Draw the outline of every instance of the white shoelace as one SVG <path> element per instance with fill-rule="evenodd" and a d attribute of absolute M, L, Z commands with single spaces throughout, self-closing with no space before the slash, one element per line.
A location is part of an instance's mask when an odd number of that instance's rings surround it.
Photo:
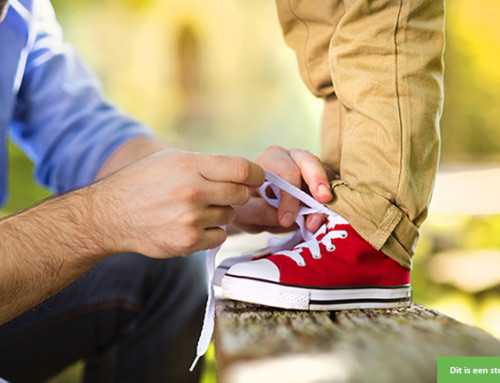
<path fill-rule="evenodd" d="M 295 221 L 299 227 L 297 231 L 287 238 L 272 238 L 269 243 L 271 252 L 279 251 L 284 248 L 292 248 L 295 244 L 306 241 L 295 249 L 299 249 L 306 246 L 310 247 L 312 253 L 314 258 L 321 257 L 319 245 L 315 235 L 306 229 L 305 224 L 305 216 L 313 213 L 321 213 L 327 215 L 331 224 L 335 224 L 348 223 L 343 218 L 301 190 L 269 171 L 265 170 L 266 182 L 261 186 L 260 191 L 262 196 L 268 203 L 274 207 L 278 207 L 281 193 L 281 190 L 291 195 L 307 206 L 301 206 L 298 213 Z M 216 255 L 221 246 L 208 251 L 206 258 L 206 267 L 208 279 L 208 296 L 203 324 L 197 347 L 196 356 L 189 370 L 193 371 L 199 359 L 206 353 L 213 335 L 215 314 L 215 301 L 213 283 L 213 278 L 215 270 L 215 261 Z M 325 246 L 332 246 L 331 240 L 335 238 L 343 238 L 345 232 L 339 231 L 330 231 L 322 240 Z M 286 250 L 279 253 L 288 256 L 294 260 L 300 265 L 306 265 L 304 260 L 298 251 L 290 251 Z M 276 198 L 268 197 L 266 192 L 267 188 L 271 188 Z M 327 223 L 322 227 L 327 228 Z"/>
<path fill-rule="evenodd" d="M 335 246 L 333 243 L 333 239 L 341 238 L 342 239 L 347 237 L 348 233 L 343 230 L 333 230 L 333 227 L 338 224 L 347 223 L 347 221 L 342 221 L 336 218 L 335 222 L 329 221 L 324 224 L 315 234 L 313 238 L 298 245 L 292 250 L 285 250 L 276 252 L 275 254 L 279 254 L 287 256 L 296 262 L 298 266 L 306 266 L 306 263 L 301 254 L 302 248 L 308 248 L 310 251 L 313 259 L 319 259 L 323 256 L 321 254 L 320 243 L 324 245 L 327 251 L 331 252 L 335 250 Z M 320 240 L 316 239 L 322 234 L 325 234 Z M 328 229 L 332 229 L 329 232 Z"/>

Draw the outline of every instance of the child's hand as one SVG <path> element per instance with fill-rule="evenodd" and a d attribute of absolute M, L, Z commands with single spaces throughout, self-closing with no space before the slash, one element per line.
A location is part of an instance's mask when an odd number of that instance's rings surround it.
<path fill-rule="evenodd" d="M 293 185 L 307 191 L 317 200 L 322 203 L 327 203 L 333 198 L 327 173 L 319 158 L 309 152 L 298 149 L 292 149 L 288 150 L 278 146 L 270 146 L 257 158 L 256 163 L 279 176 Z M 286 193 L 282 193 L 280 204 L 277 212 L 269 206 L 264 207 L 265 201 L 257 199 L 252 201 L 246 206 L 240 208 L 246 215 L 254 213 L 254 222 L 257 226 L 258 214 L 262 221 L 261 226 L 273 227 L 275 233 L 278 225 L 282 228 L 290 228 L 293 224 L 299 208 L 299 201 Z M 314 214 L 309 216 L 306 222 L 306 227 L 313 232 L 317 230 L 324 221 L 324 216 L 320 214 Z"/>

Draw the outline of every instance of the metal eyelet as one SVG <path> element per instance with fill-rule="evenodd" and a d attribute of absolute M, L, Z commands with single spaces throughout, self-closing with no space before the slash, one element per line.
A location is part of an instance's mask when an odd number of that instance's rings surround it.
<path fill-rule="evenodd" d="M 334 244 L 331 244 L 331 246 L 327 246 L 326 249 L 328 252 L 332 252 L 336 250 L 336 248 Z"/>
<path fill-rule="evenodd" d="M 343 231 L 341 235 L 341 239 L 343 239 L 347 238 L 348 234 L 348 233 L 347 231 Z"/>

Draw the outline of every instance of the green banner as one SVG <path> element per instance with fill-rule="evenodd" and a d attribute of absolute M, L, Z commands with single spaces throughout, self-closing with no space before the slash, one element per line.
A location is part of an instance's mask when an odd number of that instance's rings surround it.
<path fill-rule="evenodd" d="M 437 358 L 437 383 L 481 383 L 500 382 L 500 356 L 482 357 L 484 356 L 466 357 L 443 357 L 445 356 Z"/>

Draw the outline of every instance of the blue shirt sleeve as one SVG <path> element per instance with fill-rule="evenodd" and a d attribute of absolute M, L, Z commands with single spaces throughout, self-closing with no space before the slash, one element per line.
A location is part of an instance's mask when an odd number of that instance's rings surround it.
<path fill-rule="evenodd" d="M 106 101 L 102 94 L 99 82 L 69 45 L 63 43 L 61 31 L 49 2 L 44 0 L 45 9 L 37 15 L 33 15 L 31 28 L 35 29 L 36 36 L 28 55 L 24 72 L 16 103 L 13 122 L 10 128 L 11 137 L 32 160 L 35 164 L 37 181 L 48 186 L 56 193 L 91 183 L 102 165 L 116 149 L 127 141 L 135 137 L 153 135 L 149 130 Z"/>

